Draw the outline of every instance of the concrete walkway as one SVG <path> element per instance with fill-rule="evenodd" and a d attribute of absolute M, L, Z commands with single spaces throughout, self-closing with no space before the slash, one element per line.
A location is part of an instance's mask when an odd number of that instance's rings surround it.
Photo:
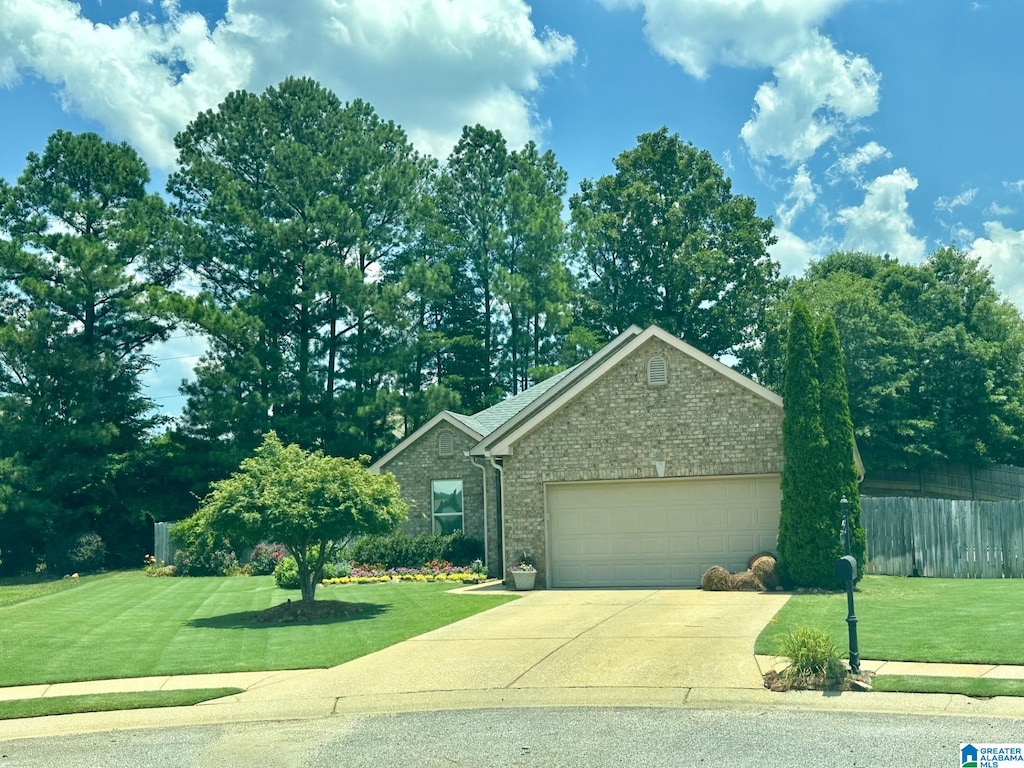
<path fill-rule="evenodd" d="M 192 707 L 84 714 L 0 722 L 0 740 L 49 734 L 176 725 L 294 719 L 348 714 L 528 706 L 723 707 L 822 708 L 851 711 L 947 713 L 1024 718 L 1024 699 L 1004 698 L 981 700 L 937 694 L 770 692 L 763 687 L 761 674 L 779 663 L 778 658 L 753 656 L 755 637 L 789 598 L 784 595 L 757 593 L 712 593 L 695 590 L 548 590 L 522 594 L 523 598 L 330 669 L 141 678 L 0 689 L 0 699 L 189 688 L 239 687 L 245 692 Z M 959 665 L 932 665 L 864 661 L 863 668 L 893 674 L 972 675 L 1024 679 L 1024 668 Z"/>

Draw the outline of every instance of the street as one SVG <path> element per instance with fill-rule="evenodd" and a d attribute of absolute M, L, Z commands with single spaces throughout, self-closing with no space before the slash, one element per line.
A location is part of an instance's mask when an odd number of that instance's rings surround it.
<path fill-rule="evenodd" d="M 266 765 L 312 768 L 381 768 L 414 766 L 418 768 L 568 766 L 575 768 L 717 766 L 729 768 L 815 766 L 930 768 L 958 765 L 960 742 L 1021 742 L 1024 736 L 1020 720 L 881 714 L 861 714 L 774 709 L 766 711 L 627 708 L 538 708 L 473 710 L 385 715 L 348 715 L 306 720 L 111 732 L 53 738 L 0 742 L 0 768 L 133 768 L 143 765 L 183 768 Z"/>

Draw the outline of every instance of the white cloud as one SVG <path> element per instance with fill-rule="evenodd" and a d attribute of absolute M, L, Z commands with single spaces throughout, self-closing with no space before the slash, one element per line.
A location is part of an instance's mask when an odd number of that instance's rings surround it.
<path fill-rule="evenodd" d="M 939 197 L 934 204 L 936 209 L 951 212 L 956 208 L 968 205 L 974 200 L 979 190 L 976 187 L 971 189 L 966 190 L 951 198 L 945 197 Z"/>
<path fill-rule="evenodd" d="M 92 22 L 69 0 L 0 0 L 0 84 L 11 84 L 24 69 L 58 86 L 65 106 L 105 125 L 112 134 L 130 141 L 153 164 L 167 169 L 175 160 L 171 137 L 200 111 L 217 105 L 229 91 L 240 88 L 258 92 L 290 75 L 310 75 L 345 99 L 361 97 L 373 104 L 381 114 L 402 124 L 422 150 L 445 156 L 465 123 L 483 122 L 502 130 L 512 145 L 519 145 L 539 132 L 531 100 L 546 73 L 575 56 L 574 40 L 550 31 L 536 33 L 525 0 L 388 0 L 387 4 L 372 0 L 311 0 L 283 3 L 273 0 L 231 0 L 224 18 L 212 26 L 199 13 L 181 13 L 173 0 L 164 0 L 168 21 L 163 24 L 132 14 L 111 26 Z"/>
<path fill-rule="evenodd" d="M 883 146 L 874 141 L 870 141 L 850 153 L 841 155 L 829 170 L 828 174 L 832 183 L 837 182 L 841 176 L 849 177 L 860 182 L 862 168 L 880 159 L 888 159 L 892 157 L 892 153 Z"/>
<path fill-rule="evenodd" d="M 755 96 L 756 107 L 753 116 L 741 128 L 741 135 L 753 157 L 759 160 L 776 157 L 791 165 L 808 160 L 826 142 L 837 136 L 859 120 L 877 111 L 879 99 L 879 77 L 867 60 L 862 57 L 839 53 L 829 39 L 817 36 L 813 43 L 775 66 L 775 82 L 761 84 Z"/>
<path fill-rule="evenodd" d="M 918 182 L 905 168 L 899 168 L 889 174 L 877 177 L 865 186 L 865 196 L 862 205 L 842 209 L 838 215 L 838 221 L 847 227 L 842 243 L 844 249 L 879 254 L 888 253 L 902 261 L 914 263 L 921 261 L 925 254 L 925 241 L 911 234 L 913 223 L 909 211 L 907 194 L 917 188 Z"/>
<path fill-rule="evenodd" d="M 1013 207 L 1005 206 L 994 200 L 984 211 L 985 215 L 992 216 L 1005 216 L 1013 213 L 1014 211 Z"/>
<path fill-rule="evenodd" d="M 716 65 L 754 67 L 772 66 L 786 59 L 794 50 L 806 48 L 818 36 L 814 30 L 832 13 L 848 0 L 599 0 L 608 9 L 643 7 L 646 33 L 652 47 L 665 58 L 678 64 L 694 77 L 705 78 L 710 68 Z"/>
<path fill-rule="evenodd" d="M 815 207 L 820 190 L 813 180 L 806 166 L 801 165 L 790 180 L 790 188 L 784 198 L 776 207 L 773 234 L 776 238 L 776 243 L 768 249 L 772 258 L 779 262 L 781 274 L 785 276 L 802 275 L 811 261 L 821 258 L 826 253 L 833 249 L 832 244 L 827 237 L 823 236 L 813 241 L 806 240 L 794 231 L 796 220 L 802 213 Z"/>
<path fill-rule="evenodd" d="M 838 53 L 832 42 L 817 30 L 847 0 L 600 0 L 607 9 L 643 8 L 647 40 L 660 55 L 684 68 L 692 77 L 705 78 L 713 66 L 773 68 L 775 81 L 762 84 L 756 92 L 754 114 L 740 132 L 752 157 L 761 162 L 774 156 L 793 166 L 810 158 L 826 142 L 860 119 L 877 111 L 879 77 L 865 57 Z"/>
<path fill-rule="evenodd" d="M 976 238 L 968 251 L 991 269 L 996 288 L 1020 309 L 1024 312 L 1024 231 L 1011 229 L 996 221 L 988 221 L 983 225 L 987 236 Z"/>
<path fill-rule="evenodd" d="M 783 276 L 798 276 L 804 274 L 807 267 L 812 261 L 819 259 L 832 249 L 823 241 L 814 242 L 805 240 L 791 230 L 781 227 L 777 227 L 772 230 L 777 242 L 768 249 L 771 257 L 780 263 L 780 271 Z"/>
<path fill-rule="evenodd" d="M 1004 181 L 1003 186 L 1008 189 L 1024 195 L 1024 179 L 1013 181 Z"/>
<path fill-rule="evenodd" d="M 779 225 L 785 229 L 790 229 L 799 214 L 813 205 L 817 198 L 817 189 L 806 166 L 801 165 L 792 179 L 790 189 L 783 201 L 776 207 L 776 215 Z"/>

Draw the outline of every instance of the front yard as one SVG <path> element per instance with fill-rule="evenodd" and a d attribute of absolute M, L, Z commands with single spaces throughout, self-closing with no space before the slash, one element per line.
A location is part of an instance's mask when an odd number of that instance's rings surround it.
<path fill-rule="evenodd" d="M 278 589 L 272 577 L 149 578 L 139 572 L 121 572 L 83 578 L 78 582 L 31 593 L 19 602 L 5 604 L 4 594 L 21 588 L 0 586 L 0 686 L 162 675 L 330 667 L 356 658 L 511 600 L 513 595 L 450 595 L 451 583 L 386 583 L 318 588 L 317 600 L 340 600 L 358 605 L 359 611 L 341 620 L 301 624 L 260 624 L 254 619 L 261 610 L 299 597 L 298 592 Z"/>
<path fill-rule="evenodd" d="M 876 660 L 1024 665 L 1024 647 L 1017 632 L 1024 615 L 1024 580 L 976 580 L 864 576 L 855 595 L 855 613 L 858 619 L 860 658 Z M 845 656 L 848 646 L 846 593 L 794 595 L 757 639 L 757 654 L 776 655 L 780 638 L 800 625 L 826 631 Z"/>

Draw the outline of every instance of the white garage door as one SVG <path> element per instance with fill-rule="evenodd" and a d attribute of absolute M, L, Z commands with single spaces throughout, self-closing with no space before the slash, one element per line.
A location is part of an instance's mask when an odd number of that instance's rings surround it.
<path fill-rule="evenodd" d="M 622 482 L 549 484 L 546 488 L 549 528 L 549 563 L 553 587 L 697 586 L 706 568 L 719 564 L 733 571 L 744 570 L 751 554 L 776 548 L 781 494 L 779 475 L 691 480 L 647 480 Z"/>

